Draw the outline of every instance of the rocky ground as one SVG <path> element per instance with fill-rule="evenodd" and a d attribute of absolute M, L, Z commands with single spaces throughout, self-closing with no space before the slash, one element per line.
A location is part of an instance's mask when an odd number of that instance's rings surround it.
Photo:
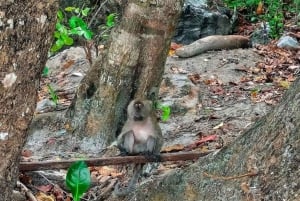
<path fill-rule="evenodd" d="M 292 61 L 288 62 L 290 54 L 280 55 L 281 49 L 278 58 L 262 56 L 270 49 L 258 48 L 240 49 L 216 51 L 206 53 L 190 58 L 181 59 L 170 55 L 166 61 L 164 78 L 160 91 L 160 103 L 171 106 L 171 116 L 168 121 L 160 123 L 163 131 L 165 143 L 164 150 L 173 151 L 171 150 L 217 149 L 232 142 L 255 122 L 259 118 L 266 114 L 279 100 L 283 92 L 295 78 L 295 73 L 299 67 Z M 90 66 L 81 47 L 68 49 L 49 59 L 46 66 L 50 69 L 48 75 L 42 79 L 39 95 L 39 101 L 35 117 L 31 126 L 29 137 L 23 151 L 23 160 L 40 160 L 95 156 L 92 152 L 88 154 L 82 145 L 74 152 L 74 148 L 78 143 L 82 144 L 86 142 L 78 142 L 75 137 L 68 135 L 64 126 L 64 112 L 74 96 L 76 88 Z M 59 98 L 57 107 L 52 103 L 48 84 L 56 91 Z M 207 139 L 198 147 L 200 139 Z"/>

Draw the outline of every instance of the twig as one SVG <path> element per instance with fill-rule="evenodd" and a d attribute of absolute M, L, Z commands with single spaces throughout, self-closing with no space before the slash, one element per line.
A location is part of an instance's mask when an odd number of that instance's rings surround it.
<path fill-rule="evenodd" d="M 33 194 L 24 184 L 19 181 L 17 181 L 17 186 L 20 186 L 20 188 L 24 189 L 25 193 L 31 201 L 37 201 L 37 200 Z"/>
<path fill-rule="evenodd" d="M 174 161 L 178 161 L 193 160 L 207 155 L 214 151 L 204 152 L 206 153 L 192 152 L 169 153 L 161 154 L 159 159 L 155 158 L 151 158 L 140 155 L 136 156 L 121 156 L 105 158 L 93 158 L 84 160 L 88 166 L 98 166 L 113 165 L 133 163 L 140 163 L 155 162 Z M 38 170 L 57 169 L 67 169 L 73 163 L 80 159 L 72 159 L 70 160 L 53 161 L 31 162 L 21 162 L 19 166 L 19 171 L 34 171 Z"/>
<path fill-rule="evenodd" d="M 210 178 L 218 180 L 230 180 L 237 179 L 245 177 L 249 177 L 256 176 L 259 174 L 256 172 L 249 172 L 241 175 L 229 176 L 228 177 L 218 176 L 206 173 L 205 171 L 203 174 L 203 175 Z"/>
<path fill-rule="evenodd" d="M 105 5 L 103 4 L 106 4 L 108 0 L 104 0 L 106 1 L 103 1 L 97 10 L 88 24 L 89 29 L 92 23 L 95 19 L 98 14 L 103 6 Z"/>

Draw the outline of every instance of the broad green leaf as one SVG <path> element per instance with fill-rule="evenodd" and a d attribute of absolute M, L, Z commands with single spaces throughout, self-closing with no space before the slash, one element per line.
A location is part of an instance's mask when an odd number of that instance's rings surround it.
<path fill-rule="evenodd" d="M 78 17 L 74 16 L 72 16 L 69 20 L 69 25 L 72 29 L 73 28 L 77 27 L 77 23 Z"/>
<path fill-rule="evenodd" d="M 87 28 L 87 25 L 86 24 L 83 20 L 83 19 L 76 16 L 72 16 L 69 20 L 69 24 L 71 28 L 79 27 L 83 28 Z"/>
<path fill-rule="evenodd" d="M 57 40 L 56 40 L 55 44 L 59 47 L 61 48 L 64 44 L 64 42 L 61 38 Z"/>
<path fill-rule="evenodd" d="M 53 53 L 57 52 L 60 48 L 61 50 L 61 47 L 60 47 L 55 44 L 50 48 L 50 52 Z"/>
<path fill-rule="evenodd" d="M 54 32 L 54 37 L 56 38 L 60 38 L 61 37 L 61 33 L 57 31 Z"/>
<path fill-rule="evenodd" d="M 75 34 L 75 35 L 79 35 L 79 30 L 78 30 L 78 27 L 76 27 L 70 30 L 70 34 Z M 80 28 L 80 27 L 79 27 Z M 81 29 L 80 29 L 81 30 Z"/>
<path fill-rule="evenodd" d="M 113 14 L 109 14 L 107 17 L 106 21 L 106 25 L 109 27 L 113 27 L 115 23 L 115 20 L 116 14 L 112 13 Z"/>
<path fill-rule="evenodd" d="M 87 16 L 90 10 L 90 8 L 86 7 L 88 8 L 83 9 L 81 12 L 83 16 Z"/>
<path fill-rule="evenodd" d="M 72 192 L 73 198 L 75 201 L 79 201 L 83 193 L 87 191 L 91 183 L 90 172 L 85 162 L 81 161 L 76 161 L 78 162 L 73 163 L 68 170 L 66 178 L 66 184 Z"/>
<path fill-rule="evenodd" d="M 65 11 L 70 12 L 74 11 L 76 8 L 77 7 L 67 7 L 66 6 Z"/>
<path fill-rule="evenodd" d="M 80 13 L 80 9 L 78 8 L 77 8 L 73 11 L 78 14 Z"/>
<path fill-rule="evenodd" d="M 63 35 L 62 38 L 66 46 L 67 45 L 72 45 L 73 43 L 73 39 L 67 35 Z"/>
<path fill-rule="evenodd" d="M 62 24 L 58 22 L 57 24 L 56 22 L 56 29 L 58 30 L 62 28 L 64 26 Z"/>
<path fill-rule="evenodd" d="M 160 104 L 157 104 L 156 107 L 162 111 L 161 119 L 164 121 L 167 121 L 170 117 L 171 110 L 169 106 L 165 106 Z"/>
<path fill-rule="evenodd" d="M 60 10 L 57 11 L 57 16 L 60 21 L 62 21 L 64 17 L 62 11 Z"/>
<path fill-rule="evenodd" d="M 88 30 L 84 30 L 83 34 L 85 38 L 89 40 L 92 39 L 93 33 L 92 31 Z"/>
<path fill-rule="evenodd" d="M 81 36 L 84 34 L 84 30 L 80 27 L 76 27 L 72 29 L 71 28 L 71 33 L 74 34 Z"/>
<path fill-rule="evenodd" d="M 56 28 L 59 32 L 64 33 L 66 34 L 67 32 L 67 30 L 65 26 L 60 23 L 56 23 Z"/>

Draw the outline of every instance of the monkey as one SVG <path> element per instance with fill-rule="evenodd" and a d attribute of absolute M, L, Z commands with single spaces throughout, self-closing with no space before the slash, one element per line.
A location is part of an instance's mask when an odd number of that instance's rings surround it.
<path fill-rule="evenodd" d="M 127 119 L 124 125 L 120 134 L 117 139 L 117 145 L 122 155 L 137 155 L 141 154 L 147 157 L 153 157 L 158 159 L 163 143 L 163 138 L 161 129 L 158 123 L 152 108 L 152 102 L 148 100 L 138 99 L 133 99 L 129 104 L 127 108 Z M 133 175 L 127 187 L 122 190 L 119 189 L 119 184 L 117 184 L 114 191 L 114 195 L 119 196 L 124 196 L 135 190 L 134 189 L 138 179 L 142 171 L 144 164 L 136 164 L 133 171 Z"/>

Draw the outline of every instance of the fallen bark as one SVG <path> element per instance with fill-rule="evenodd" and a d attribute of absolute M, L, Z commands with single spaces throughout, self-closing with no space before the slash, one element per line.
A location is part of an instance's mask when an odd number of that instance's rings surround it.
<path fill-rule="evenodd" d="M 174 161 L 178 161 L 193 160 L 207 155 L 213 152 L 206 152 L 202 153 L 196 152 L 184 152 L 180 153 L 169 153 L 161 154 L 159 160 L 152 158 L 146 157 L 141 155 L 137 156 L 121 156 L 105 158 L 93 158 L 84 160 L 88 166 L 96 166 L 115 165 L 133 163 L 140 163 L 155 162 Z M 72 160 L 51 161 L 29 162 L 21 162 L 19 166 L 19 171 L 30 171 L 56 169 L 67 169 L 74 162 L 80 159 L 70 159 Z"/>
<path fill-rule="evenodd" d="M 200 39 L 190 44 L 177 49 L 175 53 L 177 56 L 186 58 L 187 57 L 191 57 L 211 50 L 230 49 L 241 48 L 245 48 L 249 47 L 249 38 L 243 36 L 235 35 L 228 35 L 224 36 L 220 35 L 213 35 L 215 36 L 210 36 L 203 38 Z"/>

